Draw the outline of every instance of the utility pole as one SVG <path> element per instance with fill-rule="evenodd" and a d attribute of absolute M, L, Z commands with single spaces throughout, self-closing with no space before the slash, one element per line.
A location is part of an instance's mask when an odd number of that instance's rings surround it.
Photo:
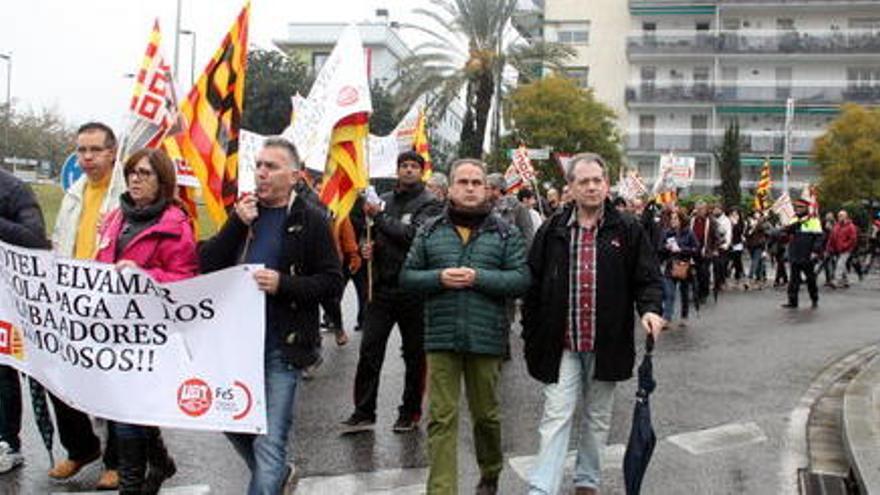
<path fill-rule="evenodd" d="M 176 14 L 175 35 L 174 54 L 173 75 L 176 80 L 178 76 L 179 54 L 179 50 L 181 29 L 181 4 L 182 0 L 177 0 L 176 5 Z"/>
<path fill-rule="evenodd" d="M 788 98 L 786 104 L 786 114 L 784 132 L 783 176 L 783 193 L 788 194 L 789 190 L 789 176 L 791 171 L 792 159 L 791 145 L 795 103 L 794 98 Z"/>
<path fill-rule="evenodd" d="M 4 140 L 4 146 L 3 151 L 6 156 L 11 156 L 10 151 L 10 145 L 9 136 L 11 124 L 11 89 L 12 53 L 11 52 L 4 54 L 0 54 L 0 59 L 6 60 L 7 64 L 6 111 L 5 119 Z"/>
<path fill-rule="evenodd" d="M 179 33 L 183 35 L 192 35 L 190 73 L 191 71 L 191 86 L 194 85 L 195 79 L 194 80 L 196 56 L 197 36 L 195 31 L 191 30 L 180 30 Z"/>

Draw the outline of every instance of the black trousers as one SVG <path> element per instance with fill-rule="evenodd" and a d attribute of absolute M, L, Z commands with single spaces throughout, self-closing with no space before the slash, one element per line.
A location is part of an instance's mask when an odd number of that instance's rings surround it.
<path fill-rule="evenodd" d="M 699 300 L 704 300 L 708 297 L 710 290 L 711 268 L 713 264 L 712 258 L 705 257 L 701 257 L 696 260 L 697 293 L 696 295 Z"/>
<path fill-rule="evenodd" d="M 21 447 L 19 434 L 21 429 L 22 413 L 22 401 L 20 381 L 18 371 L 11 366 L 0 366 L 0 441 L 6 441 L 13 451 L 19 451 Z"/>
<path fill-rule="evenodd" d="M 801 280 L 801 273 L 804 276 L 810 297 L 813 302 L 818 302 L 818 290 L 816 281 L 817 277 L 814 264 L 811 260 L 807 262 L 791 262 L 791 272 L 788 287 L 788 295 L 789 303 L 796 306 L 798 303 L 798 296 Z"/>
<path fill-rule="evenodd" d="M 347 267 L 343 267 L 343 286 L 346 286 L 350 279 L 354 284 L 358 301 L 357 321 L 356 325 L 362 329 L 364 322 L 364 317 L 367 301 L 367 286 L 366 267 L 365 265 L 354 274 L 350 273 Z M 322 302 L 321 305 L 325 313 L 325 320 L 330 328 L 339 329 L 344 328 L 341 308 L 342 296 L 330 302 Z"/>
<path fill-rule="evenodd" d="M 101 449 L 101 444 L 100 440 L 93 430 L 91 421 L 87 414 L 69 406 L 53 394 L 49 393 L 55 414 L 59 438 L 62 445 L 68 453 L 68 458 L 75 461 L 83 461 L 88 459 Z M 103 462 L 107 469 L 115 469 L 118 465 L 117 444 L 115 438 L 114 428 L 108 426 L 107 446 L 104 451 Z"/>
<path fill-rule="evenodd" d="M 399 413 L 417 420 L 421 415 L 421 407 L 425 378 L 425 368 L 423 304 L 413 300 L 413 294 L 406 294 L 397 289 L 374 287 L 373 300 L 367 305 L 354 387 L 354 399 L 356 412 L 360 415 L 368 417 L 375 417 L 381 371 L 385 356 L 388 339 L 393 328 L 397 324 L 402 339 L 402 354 L 405 366 L 405 383 Z"/>

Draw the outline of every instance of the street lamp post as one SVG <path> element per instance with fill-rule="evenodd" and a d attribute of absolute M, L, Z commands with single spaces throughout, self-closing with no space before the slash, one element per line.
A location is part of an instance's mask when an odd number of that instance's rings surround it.
<path fill-rule="evenodd" d="M 10 146 L 9 141 L 9 135 L 11 124 L 11 81 L 12 59 L 12 53 L 11 52 L 4 54 L 0 54 L 0 59 L 7 61 L 7 78 L 6 111 L 5 119 L 4 142 L 4 154 L 9 156 L 9 150 Z"/>
<path fill-rule="evenodd" d="M 194 78 L 195 68 L 196 53 L 197 41 L 197 36 L 195 31 L 189 30 L 180 30 L 180 34 L 185 35 L 192 35 L 191 54 L 191 62 L 190 66 L 191 78 L 191 87 L 195 82 Z"/>

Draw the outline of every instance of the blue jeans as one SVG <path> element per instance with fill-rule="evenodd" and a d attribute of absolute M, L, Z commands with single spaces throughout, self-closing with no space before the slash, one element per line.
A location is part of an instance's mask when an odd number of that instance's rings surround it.
<path fill-rule="evenodd" d="M 667 321 L 673 320 L 675 303 L 677 294 L 680 294 L 680 315 L 682 319 L 687 319 L 689 311 L 689 280 L 677 280 L 665 275 L 663 278 L 663 318 Z"/>
<path fill-rule="evenodd" d="M 756 280 L 763 279 L 765 274 L 764 269 L 764 261 L 763 256 L 764 248 L 760 246 L 749 249 L 750 259 L 749 279 Z"/>
<path fill-rule="evenodd" d="M 262 435 L 227 433 L 228 438 L 237 452 L 244 460 L 251 472 L 251 477 L 247 491 L 247 495 L 276 495 L 281 493 L 287 473 L 287 445 L 294 418 L 294 406 L 295 394 L 301 371 L 287 363 L 283 356 L 281 349 L 266 349 L 265 378 L 267 425 L 267 433 Z"/>
<path fill-rule="evenodd" d="M 574 478 L 575 487 L 598 488 L 601 482 L 601 456 L 610 428 L 615 382 L 598 381 L 593 378 L 595 354 L 591 352 L 577 353 L 565 350 L 562 356 L 558 383 L 546 385 L 544 391 L 545 400 L 543 416 L 539 427 L 540 447 L 529 481 L 529 495 L 556 495 L 560 490 L 574 414 L 579 396 L 583 395 L 584 399 L 582 435 L 577 442 L 577 455 Z"/>

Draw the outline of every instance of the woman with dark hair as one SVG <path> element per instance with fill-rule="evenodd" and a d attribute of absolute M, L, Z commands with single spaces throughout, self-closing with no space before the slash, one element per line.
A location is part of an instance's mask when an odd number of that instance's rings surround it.
<path fill-rule="evenodd" d="M 668 326 L 674 315 L 674 310 L 676 294 L 680 293 L 681 320 L 679 326 L 685 327 L 689 311 L 689 286 L 693 259 L 699 249 L 698 243 L 686 217 L 680 212 L 670 212 L 668 227 L 662 231 L 658 248 L 658 256 L 661 262 L 663 276 L 663 317 Z"/>
<path fill-rule="evenodd" d="M 114 263 L 118 269 L 138 267 L 158 282 L 165 283 L 193 277 L 198 273 L 196 243 L 189 219 L 176 196 L 177 189 L 175 165 L 162 150 L 144 149 L 134 153 L 124 164 L 126 191 L 120 197 L 120 207 L 109 213 L 101 228 L 99 250 L 95 259 L 100 262 Z M 118 440 L 120 495 L 156 494 L 164 480 L 174 475 L 177 470 L 163 443 L 160 430 L 150 426 L 115 423 L 114 427 Z"/>

